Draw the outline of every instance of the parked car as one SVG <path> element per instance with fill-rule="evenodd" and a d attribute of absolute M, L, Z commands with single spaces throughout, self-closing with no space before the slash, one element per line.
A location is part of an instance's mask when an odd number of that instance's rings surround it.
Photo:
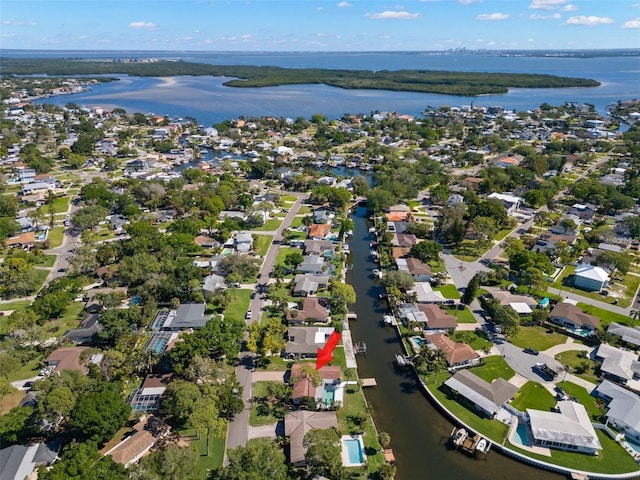
<path fill-rule="evenodd" d="M 252 311 L 250 310 L 248 311 L 247 312 L 245 316 L 246 319 L 251 319 L 252 317 Z"/>
<path fill-rule="evenodd" d="M 532 348 L 527 347 L 522 351 L 525 353 L 533 355 L 538 355 L 539 353 L 538 351 Z"/>

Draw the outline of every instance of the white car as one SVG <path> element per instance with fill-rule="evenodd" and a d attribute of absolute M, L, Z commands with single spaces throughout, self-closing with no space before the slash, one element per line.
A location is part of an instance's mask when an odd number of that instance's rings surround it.
<path fill-rule="evenodd" d="M 252 317 L 252 311 L 250 310 L 248 311 L 247 312 L 245 316 L 246 319 L 251 319 Z"/>

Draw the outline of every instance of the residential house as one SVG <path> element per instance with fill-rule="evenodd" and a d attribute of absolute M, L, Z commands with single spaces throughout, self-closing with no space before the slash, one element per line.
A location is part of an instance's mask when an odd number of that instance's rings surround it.
<path fill-rule="evenodd" d="M 608 325 L 607 332 L 618 337 L 626 344 L 635 350 L 640 349 L 640 326 L 631 327 L 613 322 Z"/>
<path fill-rule="evenodd" d="M 581 218 L 577 215 L 570 214 L 566 214 L 561 216 L 553 226 L 551 226 L 549 230 L 553 233 L 559 234 L 563 234 L 576 236 L 579 232 L 582 222 Z"/>
<path fill-rule="evenodd" d="M 297 324 L 305 322 L 312 323 L 325 323 L 329 314 L 327 308 L 322 304 L 325 302 L 317 297 L 305 297 L 301 308 L 297 309 L 291 309 L 287 311 L 286 318 L 289 324 Z"/>
<path fill-rule="evenodd" d="M 114 447 L 106 452 L 105 455 L 110 455 L 114 462 L 128 467 L 136 462 L 151 450 L 158 440 L 167 434 L 169 430 L 161 420 L 152 415 L 143 415 L 137 424 L 133 427 L 134 433 L 125 437 L 123 440 Z"/>
<path fill-rule="evenodd" d="M 640 414 L 640 396 L 622 387 L 607 380 L 605 380 L 595 388 L 593 394 L 602 399 L 607 403 L 606 423 L 613 426 L 616 430 L 624 434 L 626 438 L 630 438 L 640 443 Z"/>
<path fill-rule="evenodd" d="M 204 278 L 203 291 L 212 293 L 217 290 L 225 287 L 225 279 L 223 276 L 215 274 L 211 274 Z"/>
<path fill-rule="evenodd" d="M 518 388 L 503 378 L 497 378 L 493 382 L 489 383 L 474 374 L 468 370 L 459 370 L 450 378 L 443 383 L 450 389 L 456 392 L 478 411 L 490 418 L 494 418 L 497 413 L 514 395 L 518 390 Z"/>
<path fill-rule="evenodd" d="M 53 351 L 46 360 L 49 365 L 55 367 L 52 373 L 68 370 L 79 371 L 85 375 L 88 371 L 87 367 L 88 359 L 83 358 L 83 353 L 88 347 L 66 347 L 64 348 L 59 348 Z"/>
<path fill-rule="evenodd" d="M 0 450 L 0 480 L 21 480 L 29 478 L 38 478 L 33 476 L 37 467 L 52 465 L 57 460 L 58 456 L 57 451 L 50 445 L 43 443 L 37 443 L 32 445 L 13 445 Z"/>
<path fill-rule="evenodd" d="M 571 329 L 579 329 L 593 331 L 597 329 L 600 323 L 600 318 L 585 313 L 578 307 L 572 303 L 568 302 L 561 302 L 556 304 L 556 305 L 550 313 L 549 321 L 558 325 Z"/>
<path fill-rule="evenodd" d="M 566 213 L 569 215 L 574 215 L 576 216 L 585 223 L 592 223 L 597 210 L 596 207 L 589 204 L 573 204 Z"/>
<path fill-rule="evenodd" d="M 438 305 L 432 304 L 418 304 L 418 309 L 426 315 L 427 323 L 425 329 L 433 331 L 445 331 L 457 328 L 458 324 L 456 318 L 440 308 Z"/>
<path fill-rule="evenodd" d="M 294 282 L 293 295 L 304 296 L 316 294 L 319 289 L 323 289 L 327 287 L 329 283 L 330 277 L 326 275 L 299 274 L 294 277 Z"/>
<path fill-rule="evenodd" d="M 537 239 L 531 250 L 537 252 L 553 252 L 557 248 L 559 243 L 563 242 L 570 246 L 574 244 L 577 239 L 577 235 L 573 234 L 542 233 Z"/>
<path fill-rule="evenodd" d="M 602 448 L 599 440 L 585 407 L 581 404 L 573 401 L 564 400 L 557 403 L 557 411 L 544 411 L 527 409 L 531 431 L 536 445 L 544 447 L 596 455 Z"/>
<path fill-rule="evenodd" d="M 327 224 L 311 224 L 308 229 L 308 238 L 314 240 L 323 240 L 327 239 L 330 235 L 331 231 L 331 225 Z"/>
<path fill-rule="evenodd" d="M 321 206 L 315 209 L 314 209 L 312 214 L 314 219 L 314 223 L 319 224 L 324 224 L 331 223 L 335 215 L 332 210 L 323 206 Z"/>
<path fill-rule="evenodd" d="M 618 383 L 626 384 L 630 381 L 640 378 L 640 363 L 638 360 L 638 356 L 635 352 L 619 349 L 603 342 L 598 348 L 595 354 L 595 359 L 601 363 L 600 369 L 606 378 L 610 379 Z"/>
<path fill-rule="evenodd" d="M 335 246 L 333 242 L 326 240 L 304 240 L 304 250 L 305 254 L 313 254 L 331 257 L 334 252 Z"/>
<path fill-rule="evenodd" d="M 522 155 L 516 154 L 514 155 L 501 155 L 494 159 L 493 164 L 498 167 L 503 168 L 518 166 L 524 158 Z"/>
<path fill-rule="evenodd" d="M 253 236 L 249 233 L 238 233 L 235 238 L 235 248 L 238 253 L 248 253 L 251 251 L 253 243 Z"/>
<path fill-rule="evenodd" d="M 406 293 L 415 295 L 415 299 L 418 303 L 435 304 L 443 304 L 446 300 L 440 291 L 434 291 L 431 286 L 430 282 L 414 282 L 413 288 Z"/>
<path fill-rule="evenodd" d="M 62 338 L 65 340 L 75 344 L 87 344 L 93 342 L 94 336 L 102 331 L 104 327 L 100 324 L 99 320 L 100 316 L 97 314 L 88 314 L 82 321 L 78 328 L 67 331 Z"/>
<path fill-rule="evenodd" d="M 424 336 L 428 347 L 435 350 L 441 350 L 444 354 L 446 358 L 448 367 L 453 367 L 468 366 L 476 364 L 479 359 L 479 355 L 472 347 L 465 343 L 461 342 L 456 342 L 443 333 L 433 333 Z"/>
<path fill-rule="evenodd" d="M 13 237 L 10 237 L 5 240 L 5 245 L 9 248 L 17 248 L 28 249 L 34 246 L 36 242 L 35 232 L 31 231 L 29 232 L 25 232 Z"/>
<path fill-rule="evenodd" d="M 225 218 L 229 218 L 239 220 L 244 220 L 246 217 L 245 212 L 241 211 L 230 211 L 224 210 L 219 213 L 218 218 L 222 222 Z"/>
<path fill-rule="evenodd" d="M 532 297 L 524 295 L 516 295 L 509 292 L 500 290 L 494 288 L 492 289 L 488 289 L 493 298 L 499 301 L 501 306 L 509 306 L 519 314 L 529 314 L 532 312 L 531 308 L 535 308 L 539 303 Z"/>
<path fill-rule="evenodd" d="M 495 199 L 501 201 L 506 211 L 510 215 L 517 211 L 524 201 L 522 198 L 508 193 L 497 193 L 495 192 L 488 195 L 487 199 Z"/>
<path fill-rule="evenodd" d="M 307 449 L 304 445 L 303 441 L 306 434 L 313 429 L 321 429 L 338 428 L 338 423 L 335 411 L 312 411 L 300 410 L 285 414 L 284 422 L 285 430 L 285 436 L 289 437 L 290 464 L 296 467 L 302 467 L 306 465 L 305 453 Z"/>
<path fill-rule="evenodd" d="M 285 355 L 289 358 L 315 358 L 317 355 L 317 350 L 325 345 L 331 335 L 334 331 L 334 327 L 324 327 L 310 326 L 306 327 L 294 326 L 289 326 L 287 334 L 287 340 L 285 348 Z"/>
<path fill-rule="evenodd" d="M 203 327 L 212 317 L 204 315 L 206 305 L 203 303 L 188 303 L 186 304 L 181 304 L 178 309 L 169 311 L 165 310 L 158 312 L 151 326 L 152 330 L 174 331 L 178 331 L 190 329 L 198 329 Z"/>
<path fill-rule="evenodd" d="M 600 267 L 586 264 L 578 264 L 575 270 L 574 277 L 574 286 L 589 291 L 593 291 L 600 292 L 609 285 L 610 278 L 606 270 Z"/>
<path fill-rule="evenodd" d="M 162 397 L 173 376 L 172 372 L 167 374 L 151 374 L 147 375 L 140 388 L 133 391 L 129 398 L 128 402 L 131 406 L 134 412 L 154 412 L 158 410 Z"/>
<path fill-rule="evenodd" d="M 425 282 L 431 282 L 432 275 L 430 267 L 416 258 L 409 257 L 407 258 L 400 258 L 396 259 L 396 263 L 399 270 L 410 274 L 414 281 Z"/>
<path fill-rule="evenodd" d="M 125 225 L 130 224 L 130 222 L 127 218 L 122 215 L 118 214 L 113 214 L 115 215 L 110 215 L 106 217 L 112 226 L 113 230 L 116 234 L 122 234 L 124 230 L 123 229 Z"/>
<path fill-rule="evenodd" d="M 392 240 L 392 245 L 398 247 L 405 247 L 409 248 L 419 241 L 414 234 L 400 233 L 394 233 Z"/>
<path fill-rule="evenodd" d="M 220 246 L 220 243 L 215 239 L 207 235 L 199 235 L 194 238 L 194 242 L 198 245 L 203 248 L 216 248 Z"/>
<path fill-rule="evenodd" d="M 334 403 L 337 401 L 342 401 L 342 398 L 336 399 L 335 393 L 344 394 L 339 387 L 341 378 L 341 367 L 327 365 L 320 368 L 317 372 L 320 378 L 320 385 L 314 385 L 313 379 L 304 372 L 304 365 L 296 363 L 291 366 L 291 373 L 289 381 L 292 385 L 292 400 L 294 404 L 299 404 L 303 398 L 313 398 L 319 402 L 323 402 L 325 396 L 325 392 L 331 391 L 334 395 L 327 395 L 327 398 L 332 397 Z M 308 368 L 314 369 L 313 365 L 307 364 Z"/>
<path fill-rule="evenodd" d="M 322 256 L 318 255 L 304 255 L 302 263 L 297 266 L 296 271 L 305 274 L 323 275 L 324 273 L 329 271 L 329 265 Z"/>

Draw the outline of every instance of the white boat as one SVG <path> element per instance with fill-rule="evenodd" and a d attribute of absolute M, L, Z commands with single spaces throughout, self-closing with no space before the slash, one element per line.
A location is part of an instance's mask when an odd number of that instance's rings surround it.
<path fill-rule="evenodd" d="M 391 315 L 384 315 L 383 317 L 383 321 L 385 325 L 391 326 L 394 325 L 395 321 L 395 318 Z"/>
<path fill-rule="evenodd" d="M 456 446 L 461 446 L 468 436 L 468 435 L 467 431 L 463 428 L 457 428 L 459 429 L 454 428 L 451 435 L 451 442 Z"/>
<path fill-rule="evenodd" d="M 478 442 L 476 446 L 476 451 L 483 453 L 485 453 L 488 449 L 489 444 L 488 443 L 487 439 L 483 437 Z"/>
<path fill-rule="evenodd" d="M 382 274 L 381 270 L 377 269 L 374 269 L 372 272 L 373 276 L 377 278 L 382 278 Z"/>
<path fill-rule="evenodd" d="M 397 354 L 396 353 L 395 359 L 398 366 L 403 367 L 407 365 L 407 359 L 403 356 L 405 355 Z"/>

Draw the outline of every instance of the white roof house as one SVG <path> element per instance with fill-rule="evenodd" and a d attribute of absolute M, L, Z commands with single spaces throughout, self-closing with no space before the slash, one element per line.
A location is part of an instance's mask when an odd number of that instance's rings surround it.
<path fill-rule="evenodd" d="M 640 396 L 630 391 L 607 380 L 605 380 L 595 389 L 594 394 L 603 399 L 607 402 L 607 422 L 612 424 L 627 437 L 631 437 L 640 442 L 640 415 L 637 414 L 640 409 Z"/>
<path fill-rule="evenodd" d="M 634 345 L 640 347 L 640 327 L 631 327 L 613 322 L 608 326 L 607 332 L 613 335 L 619 336 L 623 342 Z"/>
<path fill-rule="evenodd" d="M 508 213 L 510 214 L 517 210 L 524 200 L 520 197 L 506 193 L 499 193 L 495 192 L 488 195 L 487 199 L 493 199 L 500 200 L 503 204 Z"/>
<path fill-rule="evenodd" d="M 600 267 L 587 264 L 580 264 L 575 268 L 574 279 L 574 286 L 590 291 L 600 291 L 609 284 L 610 278 L 607 271 Z"/>
<path fill-rule="evenodd" d="M 638 355 L 633 352 L 617 348 L 604 343 L 598 347 L 596 354 L 596 358 L 602 361 L 600 369 L 607 376 L 623 383 L 633 379 L 637 376 L 640 376 L 640 363 L 638 360 Z"/>
<path fill-rule="evenodd" d="M 561 401 L 557 403 L 558 412 L 552 412 L 527 409 L 532 433 L 537 444 L 545 447 L 596 454 L 602 447 L 586 410 L 582 404 L 570 401 Z"/>

